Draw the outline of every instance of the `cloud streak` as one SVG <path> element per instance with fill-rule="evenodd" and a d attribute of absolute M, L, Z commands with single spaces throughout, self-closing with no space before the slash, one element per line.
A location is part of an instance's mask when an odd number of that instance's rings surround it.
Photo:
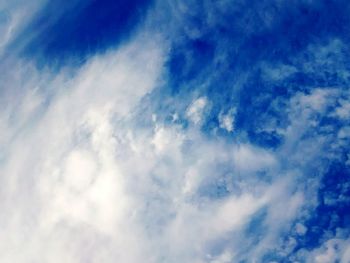
<path fill-rule="evenodd" d="M 348 139 L 349 135 L 348 108 L 350 97 L 344 83 L 348 83 L 349 72 L 345 56 L 348 49 L 341 38 L 302 44 L 290 53 L 271 58 L 260 46 L 258 57 L 249 46 L 254 39 L 269 43 L 263 36 L 270 35 L 278 42 L 274 45 L 279 51 L 288 45 L 279 34 L 284 15 L 297 14 L 302 1 L 292 8 L 273 0 L 255 4 L 244 13 L 240 11 L 246 5 L 240 2 L 155 2 L 142 26 L 118 45 L 88 54 L 83 63 L 64 63 L 57 68 L 46 65 L 40 67 L 35 59 L 15 52 L 1 62 L 0 151 L 0 207 L 4 214 L 0 219 L 0 262 L 9 262 L 238 262 L 349 262 L 348 224 L 346 210 L 349 204 L 349 188 L 346 179 L 349 173 Z M 160 21 L 175 23 L 167 28 L 154 26 Z M 231 29 L 226 22 L 236 16 Z M 12 22 L 5 22 L 3 28 L 8 31 Z M 302 23 L 308 24 L 310 17 L 303 17 Z M 321 8 L 310 4 L 309 11 Z M 12 42 L 4 39 L 6 48 Z M 261 6 L 266 8 L 266 12 L 259 11 Z M 293 24 L 293 31 L 301 26 Z"/>

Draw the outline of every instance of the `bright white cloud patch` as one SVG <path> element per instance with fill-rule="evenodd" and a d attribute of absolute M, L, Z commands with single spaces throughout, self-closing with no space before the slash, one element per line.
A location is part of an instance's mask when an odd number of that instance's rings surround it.
<path fill-rule="evenodd" d="M 7 174 L 2 179 L 2 195 L 8 197 L 4 200 L 3 207 L 18 207 L 2 219 L 4 232 L 2 236 L 12 236 L 9 240 L 2 239 L 0 246 L 2 262 L 23 262 L 34 261 L 57 262 L 83 262 L 85 257 L 91 257 L 94 262 L 114 262 L 116 258 L 124 262 L 139 262 L 146 254 L 131 253 L 127 250 L 138 251 L 139 244 L 137 231 L 132 222 L 133 207 L 131 198 L 126 192 L 125 180 L 127 175 L 122 174 L 116 152 L 122 152 L 114 135 L 120 129 L 113 123 L 119 119 L 128 117 L 142 97 L 155 87 L 162 68 L 162 47 L 150 42 L 143 41 L 142 49 L 137 39 L 124 47 L 105 55 L 92 58 L 88 63 L 72 75 L 68 69 L 56 76 L 45 79 L 45 89 L 55 92 L 49 97 L 36 86 L 42 81 L 35 70 L 29 67 L 25 72 L 19 71 L 15 79 L 20 82 L 26 82 L 23 94 L 16 94 L 19 105 L 9 101 L 1 115 L 2 132 L 6 139 L 2 143 L 2 155 L 5 159 L 0 166 L 1 174 Z M 94 243 L 96 238 L 103 241 L 97 251 L 85 251 L 83 244 L 87 242 Z M 9 81 L 7 85 L 14 87 L 17 84 Z M 75 236 L 74 246 L 68 241 Z M 35 77 L 35 81 L 25 81 Z M 83 233 L 76 237 L 75 232 Z M 114 251 L 114 246 L 120 248 Z M 22 252 L 13 254 L 16 250 Z"/>
<path fill-rule="evenodd" d="M 226 114 L 221 112 L 221 113 L 219 116 L 220 128 L 225 129 L 229 132 L 232 132 L 234 129 L 236 109 L 230 109 Z"/>
<path fill-rule="evenodd" d="M 206 107 L 208 102 L 206 97 L 201 97 L 199 98 L 194 100 L 191 104 L 187 109 L 186 115 L 194 124 L 198 124 L 202 122 L 204 115 L 205 111 L 205 107 Z"/>
<path fill-rule="evenodd" d="M 153 118 L 153 124 L 148 128 L 137 129 L 138 118 L 132 114 L 141 99 L 156 86 L 162 70 L 162 48 L 152 43 L 139 47 L 137 41 L 107 55 L 93 58 L 71 77 L 63 75 L 45 81 L 47 85 L 57 89 L 50 98 L 29 81 L 20 104 L 9 108 L 2 115 L 4 133 L 14 134 L 4 145 L 6 159 L 1 163 L 1 173 L 8 175 L 2 178 L 2 195 L 7 197 L 2 205 L 3 209 L 14 207 L 2 220 L 5 235 L 11 239 L 1 239 L 0 248 L 3 262 L 27 262 L 27 260 L 51 262 L 83 262 L 88 259 L 94 262 L 163 262 L 188 262 L 216 260 L 227 261 L 235 251 L 218 256 L 209 254 L 206 249 L 229 233 L 239 233 L 254 213 L 271 202 L 271 187 L 263 187 L 258 191 L 240 193 L 230 189 L 231 194 L 221 200 L 201 199 L 199 192 L 203 184 L 218 179 L 222 176 L 214 167 L 224 161 L 235 171 L 250 176 L 257 171 L 275 168 L 275 158 L 269 153 L 248 145 L 229 145 L 207 140 L 194 130 L 186 130 L 176 124 L 166 127 Z M 200 122 L 207 99 L 201 98 L 192 103 L 188 110 L 189 117 L 196 123 Z M 23 76 L 19 74 L 18 79 L 38 74 L 32 68 Z M 16 111 L 15 118 L 19 121 L 13 124 L 8 117 L 12 111 Z M 240 189 L 246 192 L 245 186 L 241 184 Z M 191 147 L 187 146 L 186 141 L 191 141 Z M 14 249 L 22 252 L 13 254 Z"/>
<path fill-rule="evenodd" d="M 334 262 L 338 262 L 342 263 L 349 262 L 350 260 L 350 245 L 349 240 L 344 240 L 335 238 L 333 239 L 328 240 L 318 248 L 313 251 L 310 255 L 307 262 L 323 263 Z"/>

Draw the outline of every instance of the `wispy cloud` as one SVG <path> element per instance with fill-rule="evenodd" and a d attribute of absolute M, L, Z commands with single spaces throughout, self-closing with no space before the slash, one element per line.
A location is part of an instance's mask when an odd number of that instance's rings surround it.
<path fill-rule="evenodd" d="M 297 14 L 300 3 L 291 8 L 278 1 L 264 1 L 248 7 L 242 2 L 159 1 L 154 4 L 143 24 L 132 34 L 117 46 L 112 45 L 99 52 L 88 53 L 81 64 L 69 64 L 69 60 L 52 69 L 51 63 L 39 65 L 37 59 L 22 55 L 20 45 L 1 62 L 0 117 L 0 208 L 4 215 L 0 219 L 0 262 L 266 262 L 349 262 L 348 224 L 345 210 L 349 204 L 347 176 L 349 172 L 349 124 L 348 117 L 349 93 L 344 83 L 348 84 L 347 47 L 341 39 L 300 43 L 297 49 L 282 53 L 291 48 L 280 32 L 285 16 Z M 271 58 L 262 46 L 249 47 L 256 40 L 276 48 L 281 56 Z M 23 2 L 15 6 L 3 5 L 12 15 L 23 9 Z M 5 16 L 2 30 L 7 33 L 15 19 Z M 10 50 L 12 36 L 2 42 L 3 50 Z M 36 13 L 29 9 L 21 24 Z M 300 23 L 309 25 L 309 18 L 303 17 Z M 277 42 L 272 44 L 262 36 L 269 36 Z M 290 29 L 294 32 L 302 25 L 294 24 Z M 309 10 L 318 10 L 319 6 L 310 4 Z M 20 34 L 23 24 L 12 32 Z M 309 32 L 317 30 L 310 25 Z M 23 35 L 15 40 L 21 42 Z"/>

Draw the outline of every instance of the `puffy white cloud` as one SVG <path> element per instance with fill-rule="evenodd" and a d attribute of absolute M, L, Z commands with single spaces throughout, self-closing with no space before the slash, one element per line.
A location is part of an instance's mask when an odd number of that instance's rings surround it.
<path fill-rule="evenodd" d="M 234 130 L 234 126 L 235 118 L 236 109 L 232 108 L 234 109 L 230 109 L 225 115 L 222 111 L 219 116 L 220 128 L 227 130 L 228 132 L 232 132 Z"/>
<path fill-rule="evenodd" d="M 297 223 L 296 227 L 296 231 L 298 235 L 304 235 L 306 233 L 307 229 L 308 228 L 304 225 L 300 223 Z"/>
<path fill-rule="evenodd" d="M 114 135 L 118 129 L 114 122 L 130 115 L 142 97 L 155 87 L 162 70 L 163 47 L 147 39 L 139 38 L 119 49 L 90 59 L 88 63 L 78 70 L 64 69 L 57 75 L 37 72 L 35 68 L 26 65 L 15 73 L 16 67 L 6 70 L 2 78 L 8 90 L 2 106 L 5 110 L 1 114 L 2 140 L 1 155 L 3 159 L 0 166 L 1 173 L 5 175 L 2 179 L 1 195 L 5 197 L 2 209 L 11 209 L 2 222 L 4 229 L 3 236 L 11 236 L 10 240 L 1 239 L 0 246 L 2 262 L 30 262 L 34 261 L 57 262 L 82 262 L 86 252 L 93 262 L 114 262 L 116 258 L 124 262 L 139 262 L 147 253 L 131 253 L 143 242 L 138 241 L 137 229 L 133 227 L 132 218 L 133 209 L 132 202 L 125 190 L 125 175 L 121 173 L 117 158 L 118 144 Z M 84 242 L 94 243 L 89 238 L 96 238 L 102 242 L 97 251 L 84 251 Z M 22 62 L 13 64 L 23 66 Z M 22 253 L 13 254 L 14 250 Z M 45 88 L 40 87 L 43 81 Z"/>
<path fill-rule="evenodd" d="M 51 77 L 45 72 L 40 80 L 40 74 L 30 67 L 23 72 L 19 70 L 17 80 L 34 79 L 26 83 L 26 92 L 19 96 L 8 96 L 20 102 L 16 105 L 8 101 L 7 110 L 2 113 L 3 133 L 9 135 L 3 145 L 1 173 L 7 175 L 1 178 L 2 209 L 10 211 L 1 220 L 5 235 L 11 239 L 0 239 L 1 262 L 21 262 L 36 261 L 59 262 L 82 262 L 88 259 L 92 262 L 139 262 L 143 260 L 150 262 L 185 262 L 208 261 L 218 256 L 207 256 L 207 251 L 216 241 L 226 237 L 228 233 L 241 231 L 254 213 L 271 202 L 275 187 L 264 186 L 258 191 L 249 191 L 247 186 L 241 185 L 241 192 L 234 192 L 222 199 L 210 199 L 200 194 L 203 184 L 221 179 L 222 174 L 215 169 L 223 162 L 233 171 L 252 177 L 256 171 L 276 168 L 276 158 L 264 150 L 248 145 L 239 145 L 209 140 L 195 129 L 185 129 L 175 124 L 166 126 L 153 118 L 146 127 L 139 127 L 136 109 L 144 96 L 155 88 L 162 71 L 162 47 L 151 41 L 138 46 L 139 38 L 124 47 L 92 59 L 86 65 L 72 73 L 66 68 L 59 76 Z M 205 106 L 204 99 L 192 104 L 194 115 Z M 234 251 L 221 255 L 216 260 L 227 261 Z M 34 84 L 43 82 L 47 85 L 47 90 L 39 88 Z M 15 254 L 13 250 L 22 251 Z"/>
<path fill-rule="evenodd" d="M 321 263 L 340 262 L 342 263 L 349 262 L 350 258 L 349 249 L 349 240 L 342 239 L 338 238 L 334 238 L 326 241 L 319 247 L 310 252 L 307 256 L 307 262 L 314 263 Z"/>
<path fill-rule="evenodd" d="M 186 114 L 187 117 L 195 124 L 200 124 L 203 120 L 205 112 L 205 107 L 207 106 L 208 102 L 207 98 L 205 97 L 200 97 L 196 99 L 195 99 L 187 109 Z"/>

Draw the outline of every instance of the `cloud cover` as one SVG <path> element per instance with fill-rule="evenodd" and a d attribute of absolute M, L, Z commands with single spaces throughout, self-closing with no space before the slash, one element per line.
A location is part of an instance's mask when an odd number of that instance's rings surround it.
<path fill-rule="evenodd" d="M 62 11 L 67 31 L 54 19 L 44 23 L 44 28 L 18 26 L 12 39 L 4 40 L 1 66 L 0 161 L 1 186 L 0 253 L 2 262 L 349 262 L 349 153 L 349 50 L 346 33 L 348 4 L 343 1 L 296 1 L 290 4 L 279 1 L 254 1 L 249 5 L 242 1 L 180 1 L 156 1 L 148 6 L 132 1 L 128 15 L 141 17 L 124 28 L 130 34 L 114 36 L 113 26 L 125 25 L 109 13 L 102 12 L 112 3 L 105 1 L 95 8 L 105 14 L 102 24 L 92 19 L 102 33 L 91 32 L 69 23 L 85 23 L 83 17 L 97 17 L 87 12 L 98 3 L 88 1 L 86 10 L 78 0 L 71 12 Z M 28 12 L 28 17 L 51 15 L 50 6 L 38 1 L 38 8 Z M 11 5 L 3 3 L 7 13 L 14 14 L 27 3 Z M 72 30 L 79 35 L 71 39 L 64 39 L 63 45 L 53 45 Z M 89 47 L 76 45 L 80 35 L 92 40 Z M 1 26 L 8 33 L 13 26 L 6 20 Z M 64 11 L 70 6 L 57 4 Z"/>

